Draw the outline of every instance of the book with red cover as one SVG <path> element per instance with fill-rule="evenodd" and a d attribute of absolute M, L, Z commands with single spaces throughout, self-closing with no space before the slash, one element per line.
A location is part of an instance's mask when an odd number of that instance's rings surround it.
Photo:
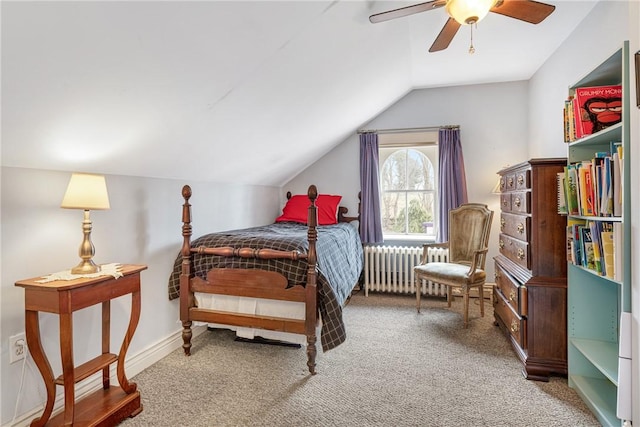
<path fill-rule="evenodd" d="M 609 85 L 605 86 L 585 87 L 576 88 L 575 91 L 576 106 L 580 113 L 576 115 L 576 127 L 580 129 L 576 133 L 581 136 L 585 136 L 599 131 L 620 122 L 622 117 L 622 89 L 621 85 Z"/>

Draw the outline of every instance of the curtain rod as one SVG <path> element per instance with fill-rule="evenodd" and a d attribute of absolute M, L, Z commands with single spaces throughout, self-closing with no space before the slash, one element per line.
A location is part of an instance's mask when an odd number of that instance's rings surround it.
<path fill-rule="evenodd" d="M 416 132 L 433 131 L 441 129 L 458 129 L 460 125 L 447 125 L 443 126 L 433 126 L 429 127 L 409 128 L 385 129 L 362 129 L 357 131 L 357 134 L 370 133 L 376 133 L 380 134 L 389 133 L 405 133 Z"/>

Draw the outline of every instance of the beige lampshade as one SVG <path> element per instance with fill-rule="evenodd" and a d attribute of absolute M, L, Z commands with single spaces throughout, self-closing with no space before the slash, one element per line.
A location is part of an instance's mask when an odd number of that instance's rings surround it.
<path fill-rule="evenodd" d="M 459 23 L 463 25 L 478 22 L 484 18 L 497 1 L 495 0 L 447 0 L 445 8 L 448 14 Z"/>
<path fill-rule="evenodd" d="M 101 210 L 110 209 L 109 199 L 107 190 L 105 177 L 101 175 L 82 173 L 73 173 L 71 177 L 61 205 L 62 208 L 92 210 Z"/>

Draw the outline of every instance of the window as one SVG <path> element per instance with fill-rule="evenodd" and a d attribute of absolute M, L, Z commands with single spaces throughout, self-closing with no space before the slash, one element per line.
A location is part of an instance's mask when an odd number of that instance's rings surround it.
<path fill-rule="evenodd" d="M 384 238 L 395 237 L 418 236 L 424 238 L 435 238 L 437 230 L 437 198 L 437 161 L 438 157 L 437 144 L 434 140 L 430 142 L 380 143 L 380 177 L 381 199 L 381 218 Z"/>

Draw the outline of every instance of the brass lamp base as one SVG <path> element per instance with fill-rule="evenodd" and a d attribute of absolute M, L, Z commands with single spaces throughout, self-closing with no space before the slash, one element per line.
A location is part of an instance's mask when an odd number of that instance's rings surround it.
<path fill-rule="evenodd" d="M 97 265 L 91 260 L 84 260 L 80 262 L 77 266 L 71 269 L 71 274 L 87 274 L 96 273 L 101 271 L 101 266 Z"/>
<path fill-rule="evenodd" d="M 89 274 L 101 271 L 100 266 L 95 264 L 92 260 L 95 250 L 91 240 L 92 223 L 90 219 L 90 211 L 87 209 L 84 210 L 83 231 L 83 240 L 79 250 L 79 255 L 82 260 L 77 266 L 71 269 L 71 274 Z"/>

